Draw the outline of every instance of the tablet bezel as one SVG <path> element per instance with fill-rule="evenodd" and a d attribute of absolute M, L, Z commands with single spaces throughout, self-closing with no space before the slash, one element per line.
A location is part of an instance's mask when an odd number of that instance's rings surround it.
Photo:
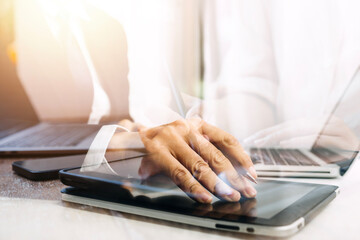
<path fill-rule="evenodd" d="M 138 207 L 174 213 L 202 218 L 208 218 L 230 222 L 253 224 L 267 226 L 285 226 L 290 224 L 302 217 L 322 203 L 326 199 L 330 197 L 338 188 L 337 186 L 290 182 L 284 181 L 275 181 L 280 184 L 304 184 L 310 187 L 315 187 L 315 188 L 297 201 L 273 216 L 272 218 L 265 218 L 242 216 L 227 214 L 221 218 L 194 215 L 189 209 L 183 209 L 161 206 L 161 207 L 141 201 L 137 198 L 128 198 L 131 194 L 126 189 L 124 182 L 128 182 L 128 178 L 124 178 L 114 175 L 109 175 L 95 172 L 89 173 L 81 173 L 79 168 L 61 170 L 59 174 L 61 181 L 66 185 L 82 189 L 98 192 L 99 200 L 111 201 Z M 103 195 L 107 193 L 111 193 L 105 199 Z M 111 195 L 116 198 L 111 199 Z M 107 177 L 112 179 L 103 178 Z M 117 194 L 113 194 L 115 191 Z"/>

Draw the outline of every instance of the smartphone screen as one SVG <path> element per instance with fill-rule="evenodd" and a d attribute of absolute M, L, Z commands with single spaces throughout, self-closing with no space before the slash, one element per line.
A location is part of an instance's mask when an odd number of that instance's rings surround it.
<path fill-rule="evenodd" d="M 13 163 L 12 166 L 13 170 L 19 175 L 31 180 L 51 180 L 59 178 L 58 173 L 60 170 L 64 169 L 81 167 L 86 155 L 82 154 L 83 155 L 75 155 L 62 157 L 48 158 L 35 159 L 31 160 L 18 161 Z M 130 158 L 137 157 L 145 155 L 145 153 L 141 151 L 133 150 L 128 150 L 124 151 L 117 151 L 111 152 L 106 154 L 107 159 L 110 161 Z"/>

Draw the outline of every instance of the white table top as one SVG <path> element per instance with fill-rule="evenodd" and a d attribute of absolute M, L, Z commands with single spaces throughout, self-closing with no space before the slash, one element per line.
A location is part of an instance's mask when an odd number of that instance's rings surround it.
<path fill-rule="evenodd" d="M 23 199 L 0 197 L 0 239 L 111 239 L 152 239 L 161 240 L 208 239 L 269 239 L 265 237 L 218 231 L 142 217 L 75 204 L 65 203 L 60 200 L 56 201 Z M 360 164 L 358 160 L 352 166 L 348 172 L 343 178 L 335 179 L 290 179 L 296 181 L 332 184 L 340 186 L 340 195 L 335 199 L 322 211 L 302 230 L 297 234 L 288 239 L 360 239 Z"/>

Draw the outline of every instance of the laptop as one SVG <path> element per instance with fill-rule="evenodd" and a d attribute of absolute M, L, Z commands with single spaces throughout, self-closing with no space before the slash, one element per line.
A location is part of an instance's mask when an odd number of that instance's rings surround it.
<path fill-rule="evenodd" d="M 360 78 L 359 67 L 349 82 L 330 114 L 321 131 L 316 133 L 318 136 L 312 145 L 311 150 L 305 149 L 290 149 L 268 148 L 251 148 L 247 150 L 253 162 L 258 175 L 262 177 L 303 177 L 334 178 L 344 175 L 349 168 L 353 161 L 359 154 L 359 142 L 356 143 L 356 147 L 352 146 L 345 147 L 347 149 L 342 149 L 323 147 L 320 148 L 318 143 L 325 131 L 330 125 L 332 118 L 336 116 L 343 100 L 353 94 L 352 90 L 360 88 L 355 86 Z M 185 105 L 179 90 L 175 83 L 168 65 L 164 60 L 164 67 L 168 75 L 169 87 L 172 94 L 180 115 L 185 118 Z M 359 132 L 356 133 L 359 137 Z"/>
<path fill-rule="evenodd" d="M 336 197 L 339 190 L 337 186 L 277 181 L 260 180 L 255 187 L 258 193 L 256 197 L 251 199 L 243 198 L 238 202 L 230 202 L 222 201 L 214 197 L 212 204 L 203 204 L 195 202 L 175 185 L 170 179 L 162 175 L 157 175 L 143 180 L 137 173 L 142 161 L 142 157 L 116 161 L 108 163 L 113 171 L 106 171 L 102 168 L 96 169 L 89 167 L 70 169 L 60 171 L 60 179 L 65 185 L 72 186 L 62 190 L 62 201 L 83 204 L 132 214 L 219 230 L 277 237 L 283 237 L 292 235 L 301 230 L 319 211 Z"/>
<path fill-rule="evenodd" d="M 325 132 L 332 128 L 331 123 L 337 116 L 341 119 L 342 115 L 341 109 L 344 101 L 349 99 L 353 96 L 359 95 L 353 91 L 360 88 L 356 86 L 360 79 L 360 72 L 358 68 L 357 70 L 329 115 L 322 128 L 318 133 L 313 133 L 318 136 L 313 143 L 311 149 L 291 149 L 269 148 L 250 148 L 249 153 L 259 176 L 266 177 L 305 177 L 328 178 L 334 178 L 344 175 L 354 160 L 359 154 L 359 139 L 354 142 L 344 142 L 342 148 L 322 146 L 320 142 Z M 351 121 L 360 121 L 356 116 L 359 117 L 355 104 L 350 110 L 354 112 Z M 356 129 L 351 129 L 358 138 L 360 133 Z"/>
<path fill-rule="evenodd" d="M 68 123 L 58 123 L 40 122 L 40 116 L 34 110 L 41 98 L 41 93 L 35 94 L 34 91 L 26 93 L 24 89 L 30 90 L 18 77 L 14 64 L 10 62 L 5 49 L 14 39 L 13 32 L 0 35 L 0 155 L 58 155 L 85 154 L 101 125 L 86 125 L 87 119 L 73 119 L 71 124 L 66 117 Z M 48 85 L 41 82 L 64 82 L 64 86 L 69 82 L 70 70 L 66 64 L 71 64 L 79 68 L 79 72 L 85 71 L 80 52 L 72 52 L 70 61 L 54 36 L 46 17 L 46 13 L 39 4 L 29 4 L 25 6 L 18 4 L 15 9 L 18 16 L 15 23 L 18 58 L 17 68 L 19 73 L 25 74 L 32 73 L 35 88 Z M 90 4 L 84 4 L 84 8 L 89 18 L 84 25 L 81 21 L 84 38 L 90 54 L 97 59 L 95 67 L 102 70 L 98 72 L 109 96 L 112 106 L 110 117 L 101 122 L 115 122 L 122 117 L 127 117 L 128 107 L 128 85 L 127 80 L 128 70 L 126 41 L 124 31 L 119 22 Z M 101 38 L 93 37 L 101 32 Z M 43 50 L 52 49 L 50 53 Z M 72 100 L 78 97 L 69 96 Z M 29 24 L 36 27 L 28 28 Z M 56 18 L 53 23 L 60 19 Z"/>
<path fill-rule="evenodd" d="M 58 124 L 44 122 L 40 122 L 34 109 L 19 80 L 14 71 L 12 74 L 0 75 L 0 155 L 56 155 L 79 154 L 86 153 L 93 139 L 101 126 L 99 125 L 91 125 L 75 123 L 71 124 L 60 123 Z"/>

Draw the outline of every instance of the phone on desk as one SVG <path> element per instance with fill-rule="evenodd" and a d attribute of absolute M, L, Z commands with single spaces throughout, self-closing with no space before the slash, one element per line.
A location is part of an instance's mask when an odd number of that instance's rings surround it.
<path fill-rule="evenodd" d="M 61 157 L 47 158 L 35 159 L 29 160 L 17 161 L 12 164 L 12 168 L 14 172 L 21 176 L 34 181 L 41 181 L 59 179 L 59 171 L 65 169 L 81 167 L 86 155 L 82 154 L 83 155 L 74 155 Z M 106 156 L 109 161 L 133 158 L 135 157 L 144 156 L 145 152 L 141 150 L 125 150 L 121 151 L 116 151 L 107 153 Z"/>
<path fill-rule="evenodd" d="M 21 176 L 31 180 L 40 181 L 58 179 L 58 172 L 63 169 L 74 167 L 80 167 L 84 161 L 85 155 L 74 155 L 70 156 L 50 158 L 37 159 L 31 160 L 17 161 L 12 164 L 12 168 L 14 172 Z"/>

